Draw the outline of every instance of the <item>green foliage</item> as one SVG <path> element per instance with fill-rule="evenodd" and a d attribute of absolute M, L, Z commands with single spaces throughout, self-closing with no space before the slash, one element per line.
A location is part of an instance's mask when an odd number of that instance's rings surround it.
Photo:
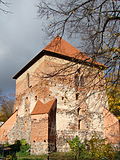
<path fill-rule="evenodd" d="M 35 158 L 37 157 L 33 158 L 29 157 L 24 158 L 26 157 L 22 157 L 17 159 L 18 160 L 45 160 L 41 158 Z"/>
<path fill-rule="evenodd" d="M 71 140 L 68 141 L 69 144 L 72 151 L 75 155 L 76 159 L 78 159 L 80 155 L 81 152 L 82 154 L 85 150 L 85 144 L 81 143 L 78 136 L 77 136 Z"/>
<path fill-rule="evenodd" d="M 52 160 L 74 160 L 74 154 L 71 152 L 53 152 L 55 153 L 51 153 L 49 156 L 49 159 Z"/>
<path fill-rule="evenodd" d="M 7 155 L 5 159 L 6 160 L 17 160 L 16 155 L 14 154 L 9 154 L 11 155 Z"/>
<path fill-rule="evenodd" d="M 108 100 L 110 111 L 120 119 L 120 86 L 115 87 L 117 88 L 111 88 L 107 89 L 108 96 Z"/>
<path fill-rule="evenodd" d="M 4 144 L 4 147 L 9 147 L 10 145 L 8 142 Z"/>
<path fill-rule="evenodd" d="M 107 89 L 106 87 L 108 99 L 109 108 L 112 113 L 120 119 L 120 84 L 119 79 L 117 73 L 113 73 L 115 74 L 113 78 L 111 74 L 111 72 L 107 78 L 106 76 Z M 118 77 L 118 83 L 116 80 Z"/>
<path fill-rule="evenodd" d="M 115 160 L 120 160 L 120 151 L 117 151 L 115 154 Z"/>
<path fill-rule="evenodd" d="M 91 157 L 91 159 L 102 160 L 102 159 L 106 159 L 113 160 L 114 158 L 114 153 L 113 149 L 110 144 L 105 144 L 105 140 L 100 138 L 96 135 L 93 135 L 91 139 L 85 143 L 89 146 L 89 153 Z"/>
<path fill-rule="evenodd" d="M 20 151 L 15 154 L 18 156 L 25 156 L 29 155 L 30 145 L 25 141 L 27 140 L 24 139 L 20 140 Z"/>
<path fill-rule="evenodd" d="M 68 141 L 69 144 L 71 149 L 75 156 L 75 159 L 80 160 L 115 160 L 115 153 L 113 149 L 110 145 L 111 144 L 106 144 L 104 139 L 99 138 L 95 133 L 95 136 L 94 134 L 90 140 L 86 140 L 83 142 L 80 141 L 79 137 L 76 136 L 76 137 L 71 140 Z"/>
<path fill-rule="evenodd" d="M 21 139 L 23 140 L 20 140 L 21 145 L 26 145 L 27 143 L 25 139 Z"/>
<path fill-rule="evenodd" d="M 47 155 L 42 155 L 36 156 L 38 155 L 28 155 L 26 156 L 17 156 L 17 160 L 46 160 L 47 159 Z M 51 160 L 51 159 L 50 158 L 50 160 Z"/>

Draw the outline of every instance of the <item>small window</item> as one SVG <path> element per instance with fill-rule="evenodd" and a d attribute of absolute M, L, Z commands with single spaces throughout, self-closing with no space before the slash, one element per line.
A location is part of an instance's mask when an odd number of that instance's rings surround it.
<path fill-rule="evenodd" d="M 81 120 L 78 120 L 78 130 L 80 130 L 81 126 Z"/>
<path fill-rule="evenodd" d="M 78 116 L 80 112 L 80 108 L 77 108 L 77 114 Z"/>
<path fill-rule="evenodd" d="M 62 97 L 62 100 L 64 100 L 64 97 Z"/>
<path fill-rule="evenodd" d="M 29 88 L 29 83 L 30 77 L 28 72 L 27 75 L 27 84 Z"/>
<path fill-rule="evenodd" d="M 81 68 L 77 69 L 77 71 L 80 75 L 80 69 Z"/>
<path fill-rule="evenodd" d="M 37 96 L 35 96 L 35 100 L 37 100 Z"/>
<path fill-rule="evenodd" d="M 32 86 L 31 84 L 30 86 L 30 75 L 31 74 L 27 73 L 27 85 L 30 89 Z"/>
<path fill-rule="evenodd" d="M 79 93 L 76 93 L 76 99 L 77 101 L 79 97 Z"/>

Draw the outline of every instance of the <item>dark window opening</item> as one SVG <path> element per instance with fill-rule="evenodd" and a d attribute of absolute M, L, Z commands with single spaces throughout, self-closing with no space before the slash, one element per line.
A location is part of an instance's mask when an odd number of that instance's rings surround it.
<path fill-rule="evenodd" d="M 37 100 L 37 96 L 35 96 L 35 100 Z"/>
<path fill-rule="evenodd" d="M 79 115 L 80 109 L 81 108 L 77 108 L 77 115 Z"/>
<path fill-rule="evenodd" d="M 76 93 L 76 99 L 77 101 L 79 97 L 79 93 Z"/>
<path fill-rule="evenodd" d="M 81 124 L 80 126 L 81 120 L 78 120 L 78 130 L 80 130 L 81 126 Z"/>
<path fill-rule="evenodd" d="M 43 141 L 46 142 L 46 140 Z"/>
<path fill-rule="evenodd" d="M 80 69 L 81 68 L 77 69 L 77 72 L 80 73 Z"/>
<path fill-rule="evenodd" d="M 50 151 L 50 146 L 48 146 L 48 151 Z"/>
<path fill-rule="evenodd" d="M 64 100 L 64 97 L 62 97 L 62 100 Z"/>

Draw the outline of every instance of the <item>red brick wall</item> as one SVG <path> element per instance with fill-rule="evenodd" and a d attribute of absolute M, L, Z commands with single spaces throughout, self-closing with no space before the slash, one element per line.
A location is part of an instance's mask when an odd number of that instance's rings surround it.
<path fill-rule="evenodd" d="M 32 115 L 32 119 L 31 130 L 31 142 L 46 142 L 48 139 L 48 116 L 47 114 L 43 114 L 41 115 Z"/>
<path fill-rule="evenodd" d="M 118 119 L 110 112 L 106 109 L 104 109 L 104 114 L 103 112 L 104 116 L 104 131 L 105 137 L 106 137 L 108 142 L 111 143 L 116 144 L 120 143 L 120 124 Z"/>

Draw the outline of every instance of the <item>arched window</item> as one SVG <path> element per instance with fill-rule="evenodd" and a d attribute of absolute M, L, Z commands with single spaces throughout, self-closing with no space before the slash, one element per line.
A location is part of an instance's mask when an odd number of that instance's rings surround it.
<path fill-rule="evenodd" d="M 87 128 L 85 120 L 81 119 L 83 120 L 78 120 L 78 130 L 86 130 Z"/>

